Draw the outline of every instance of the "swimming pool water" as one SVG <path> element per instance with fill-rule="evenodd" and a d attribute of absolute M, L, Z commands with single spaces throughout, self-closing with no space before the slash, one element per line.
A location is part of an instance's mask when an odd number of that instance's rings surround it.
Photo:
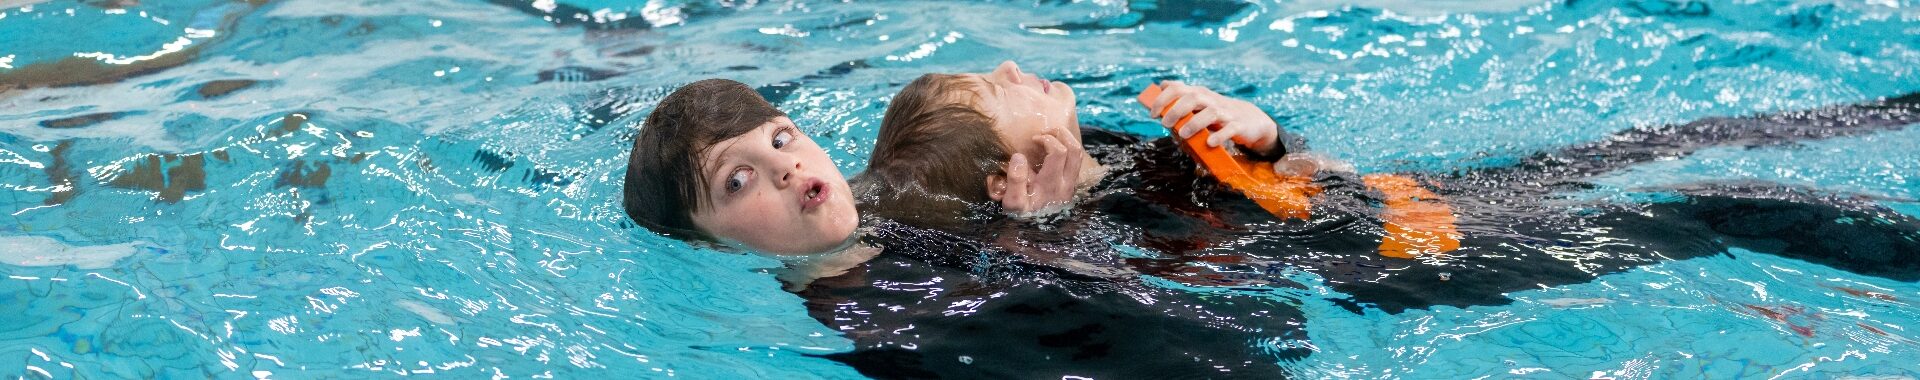
<path fill-rule="evenodd" d="M 778 262 L 693 247 L 632 228 L 616 201 L 630 137 L 651 104 L 681 83 L 719 75 L 755 85 L 827 148 L 847 174 L 861 171 L 889 95 L 921 72 L 984 71 L 1005 58 L 1076 88 L 1085 124 L 1151 136 L 1164 136 L 1129 99 L 1142 84 L 1167 77 L 1214 86 L 1258 103 L 1325 153 L 1353 161 L 1365 171 L 1442 171 L 1491 165 L 1639 126 L 1858 102 L 1920 90 L 1920 4 L 1908 1 L 1303 1 L 747 2 L 599 1 L 247 1 L 93 2 L 28 0 L 0 3 L 0 259 L 0 357 L 0 374 L 52 378 L 350 377 L 420 375 L 451 377 L 861 377 L 851 366 L 820 356 L 854 350 L 857 343 L 817 319 L 765 271 Z M 1920 286 L 1736 248 L 1718 256 L 1661 262 L 1583 283 L 1510 293 L 1511 305 L 1350 312 L 1317 275 L 1279 271 L 1300 289 L 1211 288 L 1149 278 L 1144 283 L 1198 297 L 1249 297 L 1302 317 L 1305 339 L 1265 330 L 1225 344 L 1312 352 L 1272 366 L 1297 377 L 1913 377 L 1920 354 Z M 1920 132 L 1911 129 L 1782 146 L 1718 148 L 1608 174 L 1577 196 L 1614 199 L 1692 182 L 1767 181 L 1859 197 L 1920 216 Z"/>

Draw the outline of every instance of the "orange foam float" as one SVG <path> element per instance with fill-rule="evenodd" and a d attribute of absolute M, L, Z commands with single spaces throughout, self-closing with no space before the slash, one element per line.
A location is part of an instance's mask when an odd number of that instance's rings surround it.
<path fill-rule="evenodd" d="M 1456 229 L 1456 219 L 1450 207 L 1441 196 L 1423 187 L 1412 178 L 1394 174 L 1373 174 L 1362 177 L 1362 182 L 1370 189 L 1384 195 L 1385 208 L 1380 214 L 1387 232 L 1379 248 L 1380 254 L 1388 257 L 1411 258 L 1424 254 L 1439 254 L 1458 249 L 1460 235 Z M 1310 217 L 1311 199 L 1324 190 L 1309 177 L 1275 174 L 1271 163 L 1251 160 L 1229 147 L 1209 147 L 1206 142 L 1212 131 L 1210 126 L 1179 142 L 1181 149 L 1196 161 L 1198 165 L 1222 184 L 1246 196 L 1271 214 L 1284 219 L 1306 219 Z M 1163 90 L 1159 85 L 1149 85 L 1137 98 L 1153 117 L 1163 117 L 1172 106 L 1153 111 L 1150 106 Z M 1185 115 L 1175 125 L 1183 125 L 1194 115 Z"/>
<path fill-rule="evenodd" d="M 1310 198 L 1320 193 L 1322 189 L 1308 178 L 1295 176 L 1282 176 L 1275 173 L 1272 167 L 1272 163 L 1253 161 L 1227 147 L 1209 147 L 1206 142 L 1212 131 L 1208 129 L 1204 129 L 1180 142 L 1180 147 L 1208 173 L 1228 187 L 1245 195 L 1271 214 L 1286 219 L 1305 219 L 1310 217 Z M 1158 85 L 1151 85 L 1137 97 L 1143 106 L 1150 107 L 1153 100 L 1159 96 L 1161 89 Z M 1162 117 L 1171 107 L 1159 110 L 1149 110 L 1154 117 Z M 1194 115 L 1183 116 L 1176 125 L 1182 125 Z"/>
<path fill-rule="evenodd" d="M 1384 209 L 1380 214 L 1387 232 L 1379 248 L 1380 254 L 1387 257 L 1412 258 L 1422 254 L 1440 254 L 1458 249 L 1460 235 L 1457 231 L 1456 218 L 1450 207 L 1441 196 L 1423 187 L 1415 180 L 1406 176 L 1391 174 L 1370 174 L 1362 177 L 1362 181 L 1368 188 L 1383 194 Z"/>

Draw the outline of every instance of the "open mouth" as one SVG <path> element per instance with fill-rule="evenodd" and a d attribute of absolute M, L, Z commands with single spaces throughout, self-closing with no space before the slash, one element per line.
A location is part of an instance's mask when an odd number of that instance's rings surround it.
<path fill-rule="evenodd" d="M 827 184 L 823 181 L 816 179 L 808 181 L 803 191 L 801 202 L 802 211 L 811 210 L 824 203 L 829 196 Z"/>

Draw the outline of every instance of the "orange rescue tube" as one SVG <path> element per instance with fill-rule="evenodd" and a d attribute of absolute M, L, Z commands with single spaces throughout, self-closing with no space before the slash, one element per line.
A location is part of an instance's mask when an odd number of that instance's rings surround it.
<path fill-rule="evenodd" d="M 1310 198 L 1320 193 L 1322 188 L 1312 182 L 1311 178 L 1275 175 L 1271 163 L 1248 160 L 1242 155 L 1225 147 L 1211 147 L 1205 143 L 1212 130 L 1203 129 L 1194 135 L 1180 141 L 1180 147 L 1204 169 L 1224 185 L 1245 195 L 1271 214 L 1284 219 L 1289 218 L 1305 219 L 1310 217 Z M 1150 85 L 1137 97 L 1143 107 L 1151 107 L 1151 102 L 1160 95 L 1161 89 L 1158 85 Z M 1169 109 L 1149 110 L 1153 117 L 1162 117 Z M 1192 115 L 1183 116 L 1176 125 L 1183 125 Z"/>
<path fill-rule="evenodd" d="M 1380 254 L 1387 257 L 1410 258 L 1425 254 L 1440 254 L 1458 249 L 1461 235 L 1457 232 L 1456 219 L 1450 207 L 1441 196 L 1423 187 L 1412 178 L 1393 174 L 1371 174 L 1363 177 L 1362 181 L 1367 187 L 1384 195 L 1385 208 L 1381 213 L 1386 233 L 1379 248 Z M 1211 147 L 1206 144 L 1211 129 L 1203 129 L 1197 133 L 1179 142 L 1181 148 L 1209 173 L 1224 185 L 1247 196 L 1268 212 L 1283 219 L 1306 219 L 1310 217 L 1311 198 L 1323 190 L 1309 178 L 1275 174 L 1271 163 L 1253 161 L 1226 147 Z M 1144 107 L 1149 107 L 1151 116 L 1162 117 L 1170 109 L 1152 110 L 1151 104 L 1163 90 L 1157 85 L 1150 85 L 1137 98 Z M 1175 125 L 1184 125 L 1192 115 L 1183 116 Z"/>
<path fill-rule="evenodd" d="M 1456 218 L 1450 207 L 1441 196 L 1423 187 L 1412 178 L 1394 174 L 1370 174 L 1361 178 L 1367 187 L 1384 195 L 1385 208 L 1380 215 L 1387 233 L 1379 248 L 1380 255 L 1401 258 L 1413 258 L 1419 255 L 1444 253 L 1458 249 L 1461 235 L 1457 231 Z"/>

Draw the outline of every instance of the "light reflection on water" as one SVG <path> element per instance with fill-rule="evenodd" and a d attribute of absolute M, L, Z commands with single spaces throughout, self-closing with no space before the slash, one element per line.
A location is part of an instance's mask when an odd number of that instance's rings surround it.
<path fill-rule="evenodd" d="M 519 13 L 519 2 L 169 2 L 109 6 L 52 1 L 6 10 L 0 24 L 0 155 L 5 247 L 0 302 L 21 312 L 0 318 L 0 355 L 26 364 L 0 372 L 56 377 L 453 375 L 460 377 L 619 374 L 853 377 L 846 365 L 804 355 L 846 351 L 856 344 L 808 315 L 803 303 L 761 272 L 774 261 L 709 252 L 633 230 L 614 202 L 634 121 L 677 83 L 721 75 L 759 86 L 827 147 L 847 173 L 862 169 L 885 101 L 897 87 L 924 71 L 982 71 L 1004 58 L 1076 86 L 1089 125 L 1158 136 L 1128 100 L 1137 85 L 1165 76 L 1218 86 L 1262 104 L 1327 152 L 1370 170 L 1440 171 L 1499 162 L 1641 125 L 1851 102 L 1920 89 L 1913 38 L 1914 4 L 1677 2 L 1367 2 L 769 3 L 576 3 Z M 1355 314 L 1323 299 L 1341 297 L 1312 275 L 1290 270 L 1281 280 L 1302 285 L 1244 293 L 1305 314 L 1306 340 L 1268 331 L 1246 339 L 1269 351 L 1309 348 L 1315 355 L 1284 368 L 1303 377 L 1531 375 L 1661 377 L 1674 375 L 1877 374 L 1920 350 L 1903 326 L 1920 322 L 1908 302 L 1920 288 L 1760 254 L 1737 252 L 1727 256 L 1670 262 L 1582 284 L 1514 293 L 1514 305 Z M 1918 187 L 1902 177 L 1920 167 L 1913 130 L 1787 147 L 1712 150 L 1695 157 L 1649 164 L 1601 179 L 1595 197 L 1704 180 L 1759 179 L 1879 197 L 1911 212 Z M 944 311 L 966 317 L 995 297 L 955 284 L 901 282 L 892 291 L 964 294 Z M 1182 308 L 1214 325 L 1240 322 L 1137 288 L 1106 300 Z M 95 52 L 121 64 L 90 72 L 58 61 Z M 1146 284 L 1200 295 L 1245 289 L 1196 288 L 1150 277 Z M 1898 300 L 1866 298 L 1835 287 L 1890 295 Z"/>

